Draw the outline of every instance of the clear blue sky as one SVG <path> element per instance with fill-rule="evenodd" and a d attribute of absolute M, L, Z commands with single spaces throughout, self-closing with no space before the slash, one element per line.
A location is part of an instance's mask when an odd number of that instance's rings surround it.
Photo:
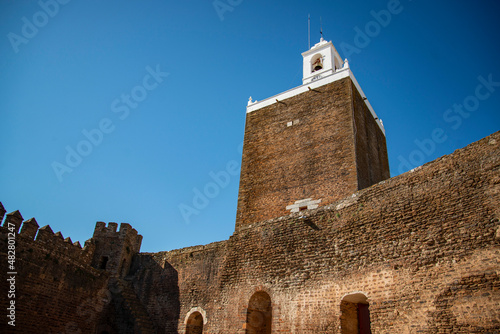
<path fill-rule="evenodd" d="M 385 126 L 392 176 L 455 151 L 500 129 L 500 84 L 499 1 L 394 1 L 294 1 L 230 0 L 210 1 L 114 1 L 64 0 L 21 1 L 0 1 L 0 199 L 9 212 L 19 209 L 26 220 L 34 216 L 41 226 L 49 224 L 53 229 L 82 242 L 91 237 L 96 221 L 128 222 L 144 236 L 142 251 L 167 250 L 227 239 L 233 233 L 240 175 L 233 175 L 204 203 L 198 203 L 198 212 L 184 219 L 179 208 L 181 204 L 192 206 L 196 188 L 202 191 L 212 180 L 210 174 L 225 170 L 228 163 L 241 161 L 240 145 L 243 139 L 246 106 L 249 96 L 261 100 L 301 84 L 302 72 L 302 52 L 307 50 L 307 16 L 311 14 L 312 43 L 318 42 L 321 16 L 325 38 L 332 41 L 343 58 L 347 57 L 355 76 Z M 87 156 L 70 158 L 71 168 L 67 162 L 68 149 L 83 152 Z"/>

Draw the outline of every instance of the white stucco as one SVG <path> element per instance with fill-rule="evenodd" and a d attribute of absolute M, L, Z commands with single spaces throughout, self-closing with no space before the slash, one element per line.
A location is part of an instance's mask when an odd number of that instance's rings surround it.
<path fill-rule="evenodd" d="M 385 130 L 381 120 L 379 119 L 365 95 L 350 68 L 347 59 L 343 62 L 340 57 L 332 42 L 327 42 L 322 40 L 306 52 L 302 53 L 303 59 L 303 84 L 299 86 L 263 100 L 259 101 L 253 101 L 250 97 L 247 107 L 247 114 L 276 103 L 283 102 L 289 98 L 345 78 L 350 77 L 372 115 L 385 136 Z M 321 54 L 323 61 L 323 69 L 313 72 L 311 61 L 317 58 L 318 54 Z"/>

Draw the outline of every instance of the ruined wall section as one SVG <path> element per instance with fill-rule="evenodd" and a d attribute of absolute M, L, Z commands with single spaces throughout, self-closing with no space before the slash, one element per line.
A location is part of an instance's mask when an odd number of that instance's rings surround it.
<path fill-rule="evenodd" d="M 179 333 L 185 328 L 182 322 L 192 309 L 201 308 L 206 312 L 206 333 L 246 333 L 248 304 L 253 294 L 262 290 L 272 298 L 272 332 L 309 333 L 340 333 L 341 319 L 349 316 L 349 311 L 342 315 L 342 299 L 354 294 L 366 296 L 370 311 L 372 332 L 377 333 L 488 333 L 500 331 L 500 281 L 498 275 L 500 266 L 500 133 L 496 133 L 480 141 L 412 171 L 385 181 L 358 192 L 331 205 L 249 225 L 234 233 L 227 242 L 150 255 L 162 266 L 177 274 L 176 284 L 179 288 Z M 142 293 L 151 297 L 150 308 L 169 304 L 153 294 L 154 288 L 145 289 L 147 280 L 142 278 Z M 160 282 L 151 271 L 150 282 Z"/>
<path fill-rule="evenodd" d="M 20 212 L 16 211 L 7 215 L 4 223 L 0 230 L 0 245 L 1 277 L 0 290 L 6 295 L 1 298 L 0 309 L 7 310 L 7 292 L 11 288 L 7 281 L 7 262 L 8 240 L 15 236 L 16 244 L 15 273 L 15 283 L 16 327 L 7 326 L 8 318 L 4 316 L 0 322 L 0 332 L 5 333 L 41 333 L 94 332 L 102 322 L 101 313 L 107 308 L 109 301 L 107 289 L 108 275 L 91 267 L 91 262 L 95 246 L 90 240 L 86 242 L 83 250 L 79 242 L 73 243 L 70 238 L 64 239 L 60 232 L 54 233 L 48 225 L 40 228 L 34 218 L 24 221 Z M 0 203 L 0 217 L 5 211 Z"/>

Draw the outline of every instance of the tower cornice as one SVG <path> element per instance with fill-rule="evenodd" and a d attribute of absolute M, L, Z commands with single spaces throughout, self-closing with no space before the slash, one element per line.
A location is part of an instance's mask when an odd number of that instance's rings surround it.
<path fill-rule="evenodd" d="M 349 67 L 344 63 L 345 67 L 336 71 L 335 73 L 326 75 L 318 74 L 317 79 L 310 82 L 265 99 L 260 101 L 250 102 L 247 107 L 247 114 L 263 108 L 286 100 L 287 99 L 306 92 L 345 78 L 350 77 L 363 99 L 365 104 L 376 121 L 381 130 L 385 134 L 385 130 L 381 120 L 379 119 L 374 110 Z"/>

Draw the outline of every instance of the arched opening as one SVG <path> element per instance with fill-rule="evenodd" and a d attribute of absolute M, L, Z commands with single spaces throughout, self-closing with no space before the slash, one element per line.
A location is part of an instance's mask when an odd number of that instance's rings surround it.
<path fill-rule="evenodd" d="M 109 260 L 108 256 L 102 256 L 99 263 L 98 268 L 100 269 L 104 269 L 102 270 L 106 269 L 107 264 L 108 262 L 108 258 Z"/>
<path fill-rule="evenodd" d="M 203 317 L 201 313 L 199 312 L 193 312 L 189 317 L 186 323 L 186 334 L 202 334 L 203 332 Z"/>
<path fill-rule="evenodd" d="M 345 296 L 341 302 L 341 317 L 340 315 L 341 331 L 342 334 L 371 334 L 369 304 L 365 295 L 360 293 L 356 293 Z"/>
<path fill-rule="evenodd" d="M 339 58 L 334 57 L 334 71 L 336 71 L 342 67 L 338 59 Z"/>
<path fill-rule="evenodd" d="M 246 334 L 271 334 L 272 316 L 272 309 L 271 298 L 266 292 L 260 291 L 254 294 L 250 299 L 247 311 L 246 327 Z"/>
<path fill-rule="evenodd" d="M 315 72 L 323 69 L 323 56 L 320 54 L 316 55 L 311 59 L 311 72 Z"/>

